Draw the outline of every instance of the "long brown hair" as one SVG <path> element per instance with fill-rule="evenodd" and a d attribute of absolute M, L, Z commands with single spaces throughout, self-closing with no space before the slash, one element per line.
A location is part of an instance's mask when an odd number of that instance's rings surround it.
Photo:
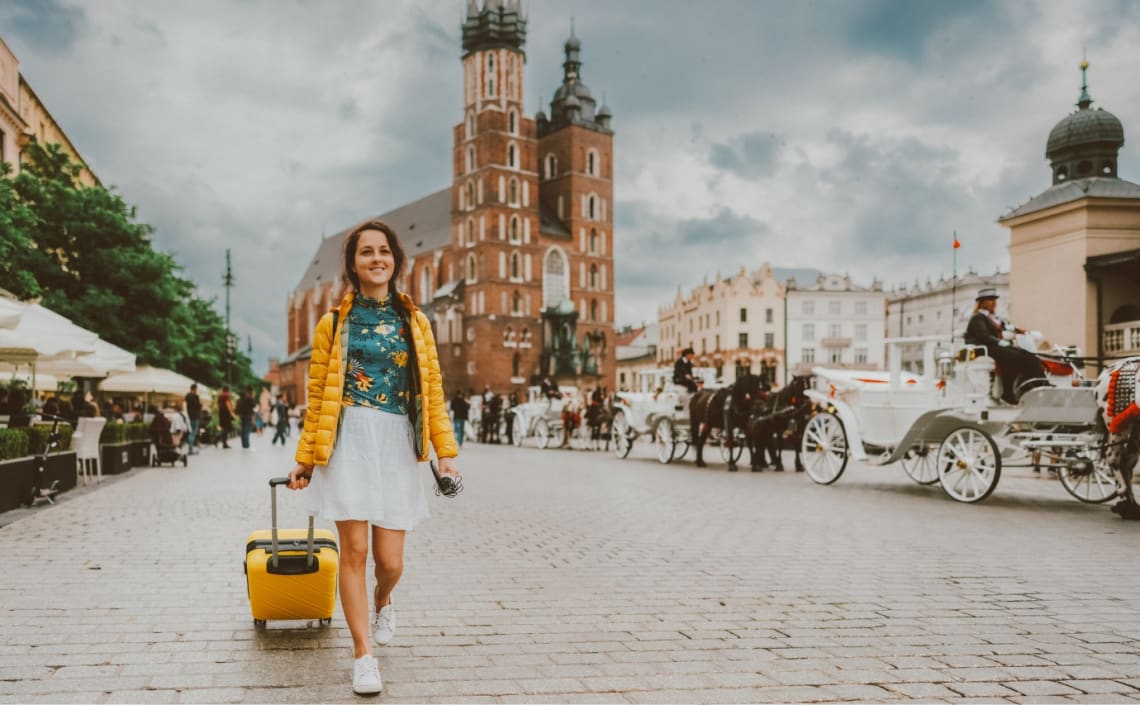
<path fill-rule="evenodd" d="M 406 260 L 406 256 L 394 229 L 386 223 L 378 219 L 368 219 L 352 227 L 344 238 L 343 251 L 344 270 L 342 276 L 344 284 L 359 294 L 359 278 L 354 268 L 356 251 L 361 234 L 366 231 L 372 230 L 384 233 L 394 257 L 394 267 L 389 283 L 389 294 L 394 305 L 401 312 L 404 308 L 396 285 L 402 273 Z"/>

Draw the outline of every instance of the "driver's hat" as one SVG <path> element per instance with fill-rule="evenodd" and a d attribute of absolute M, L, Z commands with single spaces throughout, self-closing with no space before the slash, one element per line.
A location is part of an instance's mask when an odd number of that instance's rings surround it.
<path fill-rule="evenodd" d="M 987 299 L 998 299 L 999 297 L 996 288 L 990 287 L 980 289 L 976 297 L 976 301 L 979 301 Z"/>

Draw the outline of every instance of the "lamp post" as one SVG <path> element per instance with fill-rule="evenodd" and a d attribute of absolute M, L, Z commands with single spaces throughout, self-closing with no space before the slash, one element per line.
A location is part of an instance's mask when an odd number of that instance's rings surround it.
<path fill-rule="evenodd" d="M 226 291 L 226 380 L 227 384 L 232 385 L 232 362 L 237 343 L 236 338 L 231 332 L 230 325 L 230 290 L 234 283 L 234 279 L 231 266 L 230 255 L 230 249 L 226 248 L 226 267 L 223 277 L 223 281 Z"/>

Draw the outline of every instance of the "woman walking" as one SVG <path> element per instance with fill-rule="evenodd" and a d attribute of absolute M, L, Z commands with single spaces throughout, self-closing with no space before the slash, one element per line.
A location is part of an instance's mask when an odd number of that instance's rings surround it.
<path fill-rule="evenodd" d="M 420 462 L 429 460 L 428 443 L 434 447 L 442 474 L 458 478 L 455 457 L 459 454 L 447 412 L 435 342 L 427 317 L 395 288 L 406 259 L 393 228 L 378 220 L 368 220 L 350 229 L 344 244 L 344 279 L 349 290 L 336 310 L 325 314 L 316 325 L 308 381 L 308 404 L 295 458 L 298 466 L 290 473 L 289 489 L 306 489 L 308 512 L 337 523 L 341 561 L 340 598 L 354 644 L 353 691 L 359 694 L 376 694 L 383 688 L 377 662 L 371 652 L 366 567 L 370 534 L 377 583 L 373 596 L 372 636 L 380 646 L 390 642 L 397 627 L 391 595 L 402 574 L 405 534 L 429 515 Z"/>

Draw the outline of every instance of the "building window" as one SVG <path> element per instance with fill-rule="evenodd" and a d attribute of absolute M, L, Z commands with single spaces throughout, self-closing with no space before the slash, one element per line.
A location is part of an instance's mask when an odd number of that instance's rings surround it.
<path fill-rule="evenodd" d="M 596 199 L 593 195 L 588 198 L 588 210 L 587 217 L 592 220 L 595 219 L 596 207 Z"/>
<path fill-rule="evenodd" d="M 588 253 L 592 254 L 598 254 L 598 235 L 596 229 L 591 229 L 589 241 Z"/>
<path fill-rule="evenodd" d="M 764 333 L 764 347 L 767 349 L 772 349 L 775 347 L 774 342 L 774 333 L 770 332 Z"/>
<path fill-rule="evenodd" d="M 495 97 L 494 69 L 494 54 L 488 54 L 487 59 L 487 93 L 488 97 Z"/>
<path fill-rule="evenodd" d="M 512 144 L 508 146 L 508 156 L 507 154 L 508 167 L 513 168 L 517 167 L 516 161 L 517 149 L 516 145 Z"/>
<path fill-rule="evenodd" d="M 829 315 L 839 315 L 841 312 L 841 303 L 838 301 L 830 301 L 828 305 L 829 309 Z"/>
<path fill-rule="evenodd" d="M 808 341 L 815 341 L 815 329 L 814 324 L 810 323 L 804 323 L 803 326 L 802 336 L 803 340 Z"/>
<path fill-rule="evenodd" d="M 598 305 L 597 300 L 591 298 L 589 312 L 589 320 L 594 321 L 598 321 Z"/>
<path fill-rule="evenodd" d="M 774 308 L 767 308 L 765 312 L 765 323 L 774 323 Z"/>
<path fill-rule="evenodd" d="M 466 223 L 466 244 L 469 246 L 473 246 L 475 243 L 474 230 L 474 222 L 471 218 Z"/>
<path fill-rule="evenodd" d="M 589 288 L 592 290 L 598 290 L 598 269 L 595 264 L 591 264 L 589 272 Z"/>
<path fill-rule="evenodd" d="M 867 341 L 867 324 L 856 324 L 855 329 L 855 341 Z"/>
<path fill-rule="evenodd" d="M 805 347 L 802 351 L 801 361 L 804 363 L 815 363 L 815 351 L 813 347 Z"/>
<path fill-rule="evenodd" d="M 568 264 L 561 250 L 553 248 L 544 257 L 543 296 L 543 307 L 548 308 L 553 308 L 569 297 Z"/>
<path fill-rule="evenodd" d="M 517 280 L 521 279 L 520 256 L 518 252 L 511 253 L 510 266 L 510 278 Z"/>
<path fill-rule="evenodd" d="M 552 154 L 548 154 L 545 159 L 545 178 L 549 180 L 555 178 L 557 171 L 557 161 L 555 155 Z"/>
<path fill-rule="evenodd" d="M 587 174 L 591 176 L 596 176 L 597 159 L 597 155 L 594 150 L 590 150 L 587 155 Z"/>
<path fill-rule="evenodd" d="M 842 329 L 841 324 L 830 324 L 830 338 L 838 338 L 842 337 Z"/>
<path fill-rule="evenodd" d="M 739 333 L 739 343 L 738 347 L 744 349 L 748 348 L 748 333 L 744 332 Z"/>
<path fill-rule="evenodd" d="M 517 113 L 512 109 L 508 114 L 508 131 L 513 134 L 517 134 Z M 513 63 L 513 57 L 512 60 Z"/>
<path fill-rule="evenodd" d="M 466 169 L 468 173 L 475 169 L 475 151 L 473 147 L 469 147 L 467 151 Z"/>
<path fill-rule="evenodd" d="M 420 300 L 423 302 L 430 302 L 432 293 L 431 280 L 431 270 L 430 266 L 425 266 L 421 273 L 421 285 Z"/>
<path fill-rule="evenodd" d="M 747 309 L 742 307 L 739 311 L 739 319 L 741 323 L 747 322 Z"/>
<path fill-rule="evenodd" d="M 868 361 L 868 350 L 865 348 L 856 348 L 854 351 L 854 360 L 856 364 L 866 364 Z"/>
<path fill-rule="evenodd" d="M 509 183 L 508 194 L 508 203 L 512 205 L 518 205 L 518 180 L 512 177 Z"/>
<path fill-rule="evenodd" d="M 829 359 L 831 364 L 842 364 L 842 349 L 831 349 L 829 355 Z"/>
<path fill-rule="evenodd" d="M 867 301 L 856 301 L 855 304 L 855 313 L 858 315 L 867 315 Z"/>
<path fill-rule="evenodd" d="M 512 216 L 509 227 L 509 241 L 516 243 L 520 241 L 520 219 L 516 216 Z"/>
<path fill-rule="evenodd" d="M 520 293 L 518 290 L 514 290 L 512 297 L 512 313 L 517 315 L 522 313 L 521 304 L 522 298 Z"/>
<path fill-rule="evenodd" d="M 514 347 L 516 344 L 514 332 L 513 328 L 511 326 L 507 326 L 504 332 L 503 339 L 503 343 L 505 347 Z"/>
<path fill-rule="evenodd" d="M 468 283 L 473 283 L 476 279 L 476 257 L 472 254 L 467 257 L 467 274 L 466 279 Z"/>
<path fill-rule="evenodd" d="M 802 310 L 803 314 L 812 315 L 815 313 L 814 301 L 804 301 L 802 305 Z"/>
<path fill-rule="evenodd" d="M 470 139 L 475 136 L 475 118 L 473 114 L 469 114 L 467 118 L 467 138 Z"/>
<path fill-rule="evenodd" d="M 476 206 L 475 195 L 475 187 L 473 182 L 469 181 L 467 184 L 467 194 L 466 205 L 468 209 L 472 209 Z"/>
<path fill-rule="evenodd" d="M 735 364 L 735 378 L 739 379 L 751 373 L 751 360 L 744 358 L 739 358 Z"/>

